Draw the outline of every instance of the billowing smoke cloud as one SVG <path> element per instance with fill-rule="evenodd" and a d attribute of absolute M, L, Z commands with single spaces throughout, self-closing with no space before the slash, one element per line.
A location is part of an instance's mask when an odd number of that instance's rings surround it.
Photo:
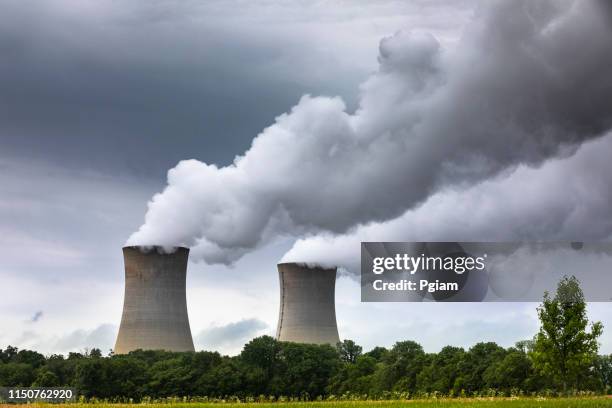
<path fill-rule="evenodd" d="M 612 125 L 612 78 L 608 73 L 612 62 L 612 23 L 602 1 L 544 1 L 491 2 L 477 12 L 458 45 L 451 50 L 444 50 L 433 36 L 401 32 L 380 41 L 379 70 L 362 85 L 359 109 L 350 114 L 340 98 L 304 96 L 293 108 L 255 138 L 250 149 L 232 165 L 221 168 L 194 160 L 183 161 L 168 172 L 168 187 L 150 201 L 144 225 L 128 239 L 129 245 L 186 245 L 194 247 L 191 257 L 213 262 L 229 263 L 277 235 L 342 234 L 365 224 L 393 219 L 424 203 L 430 197 L 449 188 L 465 188 L 497 176 L 520 165 L 535 166 L 554 156 L 570 156 L 585 141 L 603 135 Z"/>
<path fill-rule="evenodd" d="M 360 241 L 518 241 L 522 240 L 575 241 L 608 241 L 612 239 L 612 191 L 608 186 L 612 186 L 612 171 L 610 164 L 612 153 L 612 133 L 603 138 L 586 143 L 571 158 L 550 160 L 538 169 L 521 166 L 506 178 L 489 180 L 466 189 L 451 189 L 435 194 L 422 205 L 393 220 L 359 227 L 347 234 L 341 235 L 322 234 L 298 240 L 282 261 L 298 261 L 326 266 L 339 266 L 343 270 L 355 275 L 360 273 Z"/>

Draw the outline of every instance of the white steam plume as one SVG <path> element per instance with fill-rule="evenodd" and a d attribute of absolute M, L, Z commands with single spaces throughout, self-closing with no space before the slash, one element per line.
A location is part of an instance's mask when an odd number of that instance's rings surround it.
<path fill-rule="evenodd" d="M 298 240 L 283 258 L 282 262 L 296 261 L 317 264 L 325 267 L 336 266 L 353 275 L 358 275 L 360 268 L 360 242 L 365 241 L 468 241 L 480 242 L 549 240 L 547 241 L 612 241 L 612 172 L 610 161 L 612 154 L 612 133 L 606 137 L 586 143 L 571 158 L 550 160 L 538 169 L 522 166 L 506 177 L 489 180 L 466 189 L 447 189 L 432 196 L 422 205 L 393 220 L 361 226 L 344 235 L 321 234 Z"/>
<path fill-rule="evenodd" d="M 279 234 L 344 233 L 360 225 L 394 219 L 448 186 L 469 186 L 522 164 L 535 166 L 552 157 L 571 155 L 582 142 L 603 135 L 612 126 L 612 76 L 608 73 L 612 62 L 612 27 L 609 6 L 602 1 L 540 1 L 491 2 L 478 12 L 456 48 L 444 51 L 434 37 L 401 32 L 380 41 L 379 70 L 362 85 L 359 108 L 351 115 L 340 98 L 303 96 L 300 102 L 254 139 L 251 148 L 231 165 L 221 168 L 194 160 L 183 161 L 168 172 L 168 186 L 151 200 L 144 224 L 127 240 L 130 245 L 184 245 L 193 247 L 192 254 L 210 263 L 229 263 Z"/>

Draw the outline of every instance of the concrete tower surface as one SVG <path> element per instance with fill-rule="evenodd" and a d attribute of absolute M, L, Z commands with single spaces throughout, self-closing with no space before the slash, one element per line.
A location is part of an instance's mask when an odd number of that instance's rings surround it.
<path fill-rule="evenodd" d="M 186 304 L 186 274 L 189 248 L 177 247 L 167 252 L 161 246 L 145 247 L 129 246 L 123 248 L 125 268 L 125 288 L 123 312 L 119 331 L 114 350 L 115 354 L 124 354 L 136 349 L 178 351 L 194 351 Z"/>
<path fill-rule="evenodd" d="M 280 283 L 280 307 L 277 331 L 277 339 L 281 341 L 335 345 L 339 340 L 335 310 L 335 291 L 336 269 L 310 268 L 304 265 L 295 263 L 280 263 L 278 268 Z"/>

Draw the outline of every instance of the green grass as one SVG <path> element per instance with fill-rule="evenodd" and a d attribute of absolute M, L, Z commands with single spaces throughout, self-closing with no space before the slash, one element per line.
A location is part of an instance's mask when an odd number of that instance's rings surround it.
<path fill-rule="evenodd" d="M 220 404 L 224 408 L 370 408 L 427 408 L 431 407 L 452 408 L 480 407 L 513 408 L 533 407 L 552 408 L 571 408 L 612 407 L 612 397 L 584 397 L 582 398 L 474 398 L 440 399 L 397 401 L 349 401 L 315 402 L 260 403 L 164 403 L 142 404 L 142 406 L 152 406 L 156 408 L 220 408 Z M 30 407 L 49 408 L 129 408 L 139 404 L 127 404 L 105 403 L 94 403 L 47 404 L 43 403 L 30 404 Z"/>

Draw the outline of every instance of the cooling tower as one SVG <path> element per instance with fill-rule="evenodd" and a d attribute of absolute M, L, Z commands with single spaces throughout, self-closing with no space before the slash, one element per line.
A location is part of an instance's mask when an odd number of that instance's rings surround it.
<path fill-rule="evenodd" d="M 281 341 L 289 341 L 293 342 L 335 345 L 339 340 L 335 311 L 335 291 L 336 269 L 311 268 L 295 263 L 280 263 L 278 267 L 280 283 L 280 307 L 277 331 L 277 339 Z"/>
<path fill-rule="evenodd" d="M 137 349 L 177 351 L 194 351 L 194 347 L 189 324 L 186 301 L 186 274 L 189 248 L 178 247 L 171 253 L 164 252 L 161 247 L 140 247 L 130 246 L 123 248 L 125 268 L 125 288 L 123 314 L 115 347 L 114 354 L 124 354 Z"/>

